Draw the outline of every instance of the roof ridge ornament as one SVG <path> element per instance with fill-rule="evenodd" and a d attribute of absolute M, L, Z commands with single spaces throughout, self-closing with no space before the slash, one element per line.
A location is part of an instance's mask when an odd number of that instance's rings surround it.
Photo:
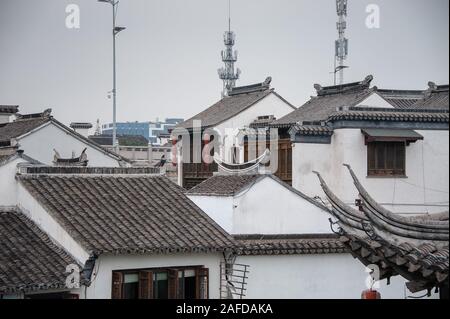
<path fill-rule="evenodd" d="M 23 119 L 21 120 L 27 119 L 31 119 L 46 118 L 50 118 L 51 116 L 52 110 L 53 109 L 49 108 L 40 113 L 27 114 L 23 114 L 17 115 L 17 119 Z"/>
<path fill-rule="evenodd" d="M 353 82 L 344 84 L 324 87 L 319 84 L 314 84 L 314 88 L 316 89 L 318 96 L 322 96 L 340 94 L 351 92 L 356 92 L 366 90 L 370 88 L 370 85 L 374 78 L 373 75 L 368 75 L 361 81 L 357 82 Z"/>
<path fill-rule="evenodd" d="M 271 89 L 272 76 L 271 78 L 270 76 L 266 78 L 264 82 L 245 86 L 235 87 L 233 88 L 229 91 L 228 96 L 233 96 L 243 94 L 258 92 L 266 91 L 270 89 Z"/>

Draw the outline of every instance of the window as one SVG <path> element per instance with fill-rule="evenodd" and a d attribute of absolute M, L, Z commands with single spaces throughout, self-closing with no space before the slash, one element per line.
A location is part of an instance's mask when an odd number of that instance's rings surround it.
<path fill-rule="evenodd" d="M 208 299 L 208 269 L 199 267 L 184 267 L 182 268 L 170 268 L 113 272 L 112 279 L 112 298 L 115 299 Z"/>
<path fill-rule="evenodd" d="M 139 291 L 139 275 L 137 274 L 125 274 L 124 276 L 123 291 L 124 295 L 124 299 L 137 299 Z"/>
<path fill-rule="evenodd" d="M 189 300 L 196 299 L 197 292 L 196 287 L 197 283 L 195 270 L 182 270 L 178 272 L 178 296 L 182 299 L 187 299 Z"/>
<path fill-rule="evenodd" d="M 277 172 L 274 174 L 283 181 L 292 186 L 292 142 L 288 139 L 280 139 L 278 142 L 278 165 Z M 253 160 L 262 155 L 265 149 L 262 151 L 260 144 L 251 141 L 247 141 L 244 145 L 244 161 L 247 162 Z M 273 152 L 274 150 L 269 140 L 266 144 L 266 148 L 271 150 Z M 265 165 L 270 166 L 270 162 Z"/>
<path fill-rule="evenodd" d="M 381 176 L 385 177 L 396 176 L 406 176 L 405 161 L 406 146 L 405 142 L 371 142 L 367 144 L 368 146 L 368 176 Z"/>
<path fill-rule="evenodd" d="M 240 151 L 239 147 L 234 146 L 231 148 L 232 164 L 239 164 L 240 162 Z"/>

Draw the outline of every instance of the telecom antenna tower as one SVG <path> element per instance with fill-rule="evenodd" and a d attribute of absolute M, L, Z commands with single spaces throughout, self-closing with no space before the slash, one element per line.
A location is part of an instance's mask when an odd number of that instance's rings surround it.
<path fill-rule="evenodd" d="M 337 65 L 335 68 L 335 73 L 339 73 L 339 83 L 341 86 L 344 82 L 344 69 L 347 68 L 344 63 L 348 56 L 348 40 L 345 36 L 345 31 L 347 27 L 347 21 L 346 23 L 347 13 L 347 6 L 348 0 L 336 0 L 337 12 L 339 19 L 337 23 L 337 27 L 339 36 L 339 38 L 335 43 L 335 62 Z"/>
<path fill-rule="evenodd" d="M 233 47 L 235 43 L 235 33 L 231 31 L 231 0 L 228 1 L 229 8 L 228 31 L 225 32 L 224 37 L 224 42 L 226 49 L 221 52 L 222 60 L 224 63 L 226 65 L 218 70 L 219 77 L 223 82 L 223 86 L 222 97 L 228 96 L 229 92 L 236 86 L 236 82 L 239 78 L 241 73 L 241 69 L 235 69 L 235 64 L 237 61 L 237 51 L 233 51 Z"/>

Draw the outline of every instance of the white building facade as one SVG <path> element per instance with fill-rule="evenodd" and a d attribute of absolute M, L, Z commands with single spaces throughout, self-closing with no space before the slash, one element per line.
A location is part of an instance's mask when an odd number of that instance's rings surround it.
<path fill-rule="evenodd" d="M 370 276 L 368 270 L 348 252 L 339 240 L 332 232 L 329 219 L 334 219 L 330 211 L 323 205 L 284 183 L 273 175 L 218 175 L 211 178 L 187 192 L 188 197 L 234 237 L 245 249 L 236 257 L 236 263 L 249 266 L 247 289 L 245 298 L 252 299 L 267 298 L 272 299 L 359 299 L 363 291 L 369 288 Z M 384 299 L 405 299 L 414 295 L 405 288 L 406 281 L 400 277 L 394 277 L 388 285 L 386 280 L 379 281 L 375 286 Z"/>

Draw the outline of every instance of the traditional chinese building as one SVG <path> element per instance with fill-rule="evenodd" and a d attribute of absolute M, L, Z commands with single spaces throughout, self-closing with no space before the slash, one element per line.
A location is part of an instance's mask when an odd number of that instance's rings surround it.
<path fill-rule="evenodd" d="M 220 145 L 219 150 L 215 149 L 224 163 L 243 163 L 246 157 L 244 145 L 238 137 L 242 129 L 250 127 L 250 124 L 256 120 L 266 117 L 273 118 L 280 118 L 296 109 L 275 91 L 271 86 L 271 78 L 268 78 L 265 82 L 253 85 L 232 88 L 226 97 L 200 113 L 177 126 L 178 131 L 175 136 L 180 138 L 180 130 L 185 130 L 184 138 L 185 140 L 182 155 L 183 159 L 186 158 L 186 154 L 190 153 L 190 162 L 185 162 L 180 165 L 179 170 L 179 175 L 183 177 L 181 183 L 186 188 L 190 188 L 213 176 L 213 173 L 218 171 L 218 166 L 214 163 L 208 164 L 201 161 L 197 163 L 193 162 L 193 158 L 194 131 L 197 130 L 201 140 L 203 140 L 203 133 L 208 129 L 213 130 L 219 133 L 221 141 L 216 141 Z M 200 141 L 203 149 L 206 142 Z M 185 143 L 189 135 L 190 143 Z"/>
<path fill-rule="evenodd" d="M 68 127 L 54 118 L 51 114 L 51 109 L 47 110 L 41 113 L 33 114 L 17 114 L 18 110 L 16 107 L 13 114 L 7 112 L 8 120 L 0 123 L 0 145 L 6 147 L 19 148 L 32 158 L 46 165 L 52 165 L 59 160 L 63 160 L 59 162 L 71 161 L 77 158 L 85 150 L 85 154 L 88 160 L 88 165 L 93 166 L 113 167 L 130 166 L 129 160 L 128 160 L 113 152 L 104 148 L 88 139 L 85 135 L 78 133 L 75 129 L 84 128 L 83 123 L 75 123 L 74 129 Z"/>
<path fill-rule="evenodd" d="M 0 254 L 0 298 L 9 298 L 168 299 L 194 299 L 219 298 L 221 289 L 221 266 L 228 253 L 236 249 L 236 241 L 187 198 L 182 189 L 167 178 L 148 168 L 47 167 L 32 165 L 24 161 L 6 166 L 16 177 L 11 176 L 2 171 L 2 178 L 13 177 L 14 185 L 8 189 L 15 197 L 8 199 L 8 206 L 2 206 L 6 199 L 0 196 L 0 240 L 3 248 Z M 71 276 L 75 276 L 73 281 L 66 282 Z"/>
<path fill-rule="evenodd" d="M 336 196 L 319 173 L 317 173 L 322 187 L 333 208 L 332 212 L 338 221 L 333 225 L 355 258 L 359 259 L 364 265 L 373 265 L 378 278 L 390 280 L 391 277 L 401 276 L 408 280 L 407 287 L 413 293 L 425 291 L 428 296 L 433 292 L 439 292 L 441 297 L 448 299 L 449 288 L 448 283 L 449 261 L 449 212 L 404 217 L 391 212 L 376 202 L 364 187 L 350 166 L 346 165 L 349 170 L 361 200 L 359 210 L 349 206 Z"/>

